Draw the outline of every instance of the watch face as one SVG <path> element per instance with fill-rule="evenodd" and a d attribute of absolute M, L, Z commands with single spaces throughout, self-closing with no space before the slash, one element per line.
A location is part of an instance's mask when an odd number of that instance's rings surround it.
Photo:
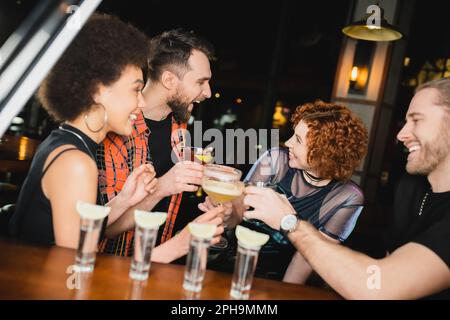
<path fill-rule="evenodd" d="M 295 215 L 291 214 L 284 217 L 281 222 L 281 228 L 285 230 L 289 231 L 295 228 L 297 221 L 297 219 Z"/>

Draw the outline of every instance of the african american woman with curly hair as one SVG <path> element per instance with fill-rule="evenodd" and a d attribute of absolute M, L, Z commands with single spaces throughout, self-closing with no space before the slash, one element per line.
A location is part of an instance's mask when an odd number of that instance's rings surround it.
<path fill-rule="evenodd" d="M 112 16 L 98 14 L 94 14 L 87 22 L 42 83 L 38 92 L 38 98 L 48 113 L 61 123 L 40 145 L 20 193 L 16 210 L 10 221 L 10 232 L 21 241 L 47 245 L 55 245 L 72 248 L 77 248 L 80 229 L 80 218 L 76 211 L 76 201 L 80 200 L 91 203 L 100 203 L 98 196 L 98 173 L 95 159 L 96 149 L 108 132 L 115 132 L 122 135 L 130 135 L 133 123 L 144 101 L 141 91 L 144 85 L 142 68 L 146 63 L 148 51 L 148 40 L 145 35 L 133 27 Z M 109 216 L 105 221 L 106 227 L 115 221 L 130 207 L 136 204 L 153 191 L 156 185 L 155 173 L 152 165 L 142 165 L 129 176 L 123 191 L 107 204 L 111 209 Z"/>

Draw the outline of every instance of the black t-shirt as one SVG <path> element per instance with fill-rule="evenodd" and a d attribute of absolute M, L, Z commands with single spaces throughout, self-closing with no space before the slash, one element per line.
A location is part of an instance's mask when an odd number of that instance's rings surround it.
<path fill-rule="evenodd" d="M 150 131 L 149 140 L 149 148 L 156 174 L 158 178 L 167 173 L 174 165 L 172 158 L 172 144 L 171 140 L 172 124 L 172 114 L 169 114 L 164 120 L 158 121 L 151 120 L 146 118 L 145 121 Z M 190 200 L 194 198 L 192 193 L 184 192 L 174 227 L 174 234 L 181 230 L 183 228 L 199 214 Z M 167 212 L 171 197 L 166 197 L 157 204 L 152 210 L 153 211 Z M 164 225 L 160 228 L 157 243 L 159 245 Z"/>
<path fill-rule="evenodd" d="M 164 120 L 158 121 L 151 120 L 146 118 L 145 121 L 150 132 L 149 139 L 149 148 L 153 163 L 156 173 L 156 177 L 161 177 L 171 169 L 174 164 L 173 163 L 171 157 L 172 149 L 171 142 L 171 138 L 172 118 L 169 114 Z"/>
<path fill-rule="evenodd" d="M 406 175 L 400 182 L 397 191 L 394 206 L 394 212 L 387 236 L 387 248 L 390 253 L 409 242 L 414 242 L 425 246 L 435 253 L 450 267 L 450 191 L 441 193 L 433 193 L 426 177 Z M 429 298 L 450 299 L 450 288 Z M 419 214 L 423 202 L 422 215 Z"/>

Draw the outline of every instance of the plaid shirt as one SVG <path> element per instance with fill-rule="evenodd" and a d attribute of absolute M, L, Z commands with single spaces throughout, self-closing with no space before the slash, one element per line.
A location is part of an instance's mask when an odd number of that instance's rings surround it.
<path fill-rule="evenodd" d="M 135 169 L 141 165 L 151 161 L 151 157 L 148 144 L 150 132 L 146 125 L 144 117 L 141 113 L 136 120 L 134 125 L 132 134 L 127 137 L 118 135 L 114 133 L 109 133 L 98 149 L 97 154 L 97 163 L 99 174 L 99 190 L 103 204 L 107 203 L 115 197 L 122 189 L 129 174 Z M 130 230 L 123 233 L 114 239 L 104 239 L 100 244 L 99 251 L 124 256 L 130 256 L 133 254 L 134 234 L 134 230 Z M 179 209 L 182 197 L 182 193 L 171 196 L 166 223 L 162 234 L 161 243 L 166 241 L 172 237 L 173 229 Z M 171 142 L 172 148 L 177 156 L 181 156 L 180 150 L 184 142 L 186 123 L 179 124 L 172 116 L 172 129 Z"/>

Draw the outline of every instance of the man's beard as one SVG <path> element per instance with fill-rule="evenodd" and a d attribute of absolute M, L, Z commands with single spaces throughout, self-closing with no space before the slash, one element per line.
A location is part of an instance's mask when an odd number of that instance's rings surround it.
<path fill-rule="evenodd" d="M 408 161 L 406 167 L 407 172 L 411 174 L 416 174 L 427 175 L 436 169 L 439 164 L 443 162 L 446 158 L 450 156 L 450 128 L 446 124 L 442 123 L 441 126 L 442 130 L 442 134 L 437 136 L 434 141 L 430 142 L 424 143 L 419 151 L 420 153 L 418 157 L 411 161 Z"/>
<path fill-rule="evenodd" d="M 188 122 L 189 119 L 191 115 L 191 113 L 188 109 L 189 106 L 191 102 L 187 102 L 182 100 L 181 96 L 177 93 L 172 99 L 167 102 L 168 107 L 169 106 L 173 113 L 175 120 L 179 122 L 184 123 Z"/>

